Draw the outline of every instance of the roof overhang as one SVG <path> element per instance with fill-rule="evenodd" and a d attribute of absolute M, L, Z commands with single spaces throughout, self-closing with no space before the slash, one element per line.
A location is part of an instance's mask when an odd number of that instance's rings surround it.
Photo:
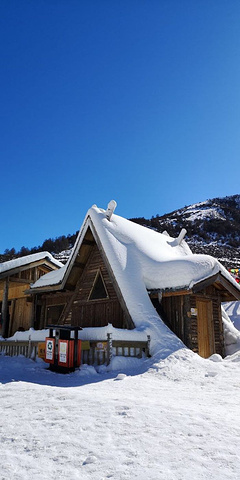
<path fill-rule="evenodd" d="M 193 293 L 197 293 L 209 286 L 213 284 L 217 290 L 220 295 L 222 301 L 229 301 L 240 300 L 240 289 L 236 281 L 236 287 L 233 282 L 229 280 L 220 272 L 216 274 L 195 284 L 192 288 Z"/>
<path fill-rule="evenodd" d="M 40 266 L 47 268 L 50 270 L 57 270 L 59 267 L 54 263 L 47 257 L 44 258 L 30 263 L 23 264 L 25 265 L 20 265 L 14 268 L 3 271 L 5 272 L 0 273 L 0 280 L 5 278 L 8 277 L 14 276 L 14 275 L 26 270 Z"/>
<path fill-rule="evenodd" d="M 161 294 L 162 297 L 178 296 L 182 295 L 197 294 L 201 292 L 209 286 L 214 285 L 220 297 L 222 302 L 240 300 L 240 289 L 237 283 L 235 284 L 231 281 L 226 278 L 220 271 L 218 273 L 201 281 L 196 283 L 190 287 L 186 286 L 182 287 L 154 289 L 148 289 L 148 293 L 152 296 Z"/>

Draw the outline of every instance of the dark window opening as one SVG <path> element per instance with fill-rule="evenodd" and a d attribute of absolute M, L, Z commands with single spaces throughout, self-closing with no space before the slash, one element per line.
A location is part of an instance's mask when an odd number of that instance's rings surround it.
<path fill-rule="evenodd" d="M 58 322 L 62 313 L 64 306 L 65 305 L 54 305 L 56 306 L 51 306 L 47 307 L 47 319 L 46 319 L 48 324 L 58 324 Z"/>
<path fill-rule="evenodd" d="M 100 273 L 99 272 L 95 281 L 91 292 L 89 298 L 89 300 L 93 300 L 102 299 L 108 298 L 108 296 L 106 288 L 104 284 L 104 282 Z"/>

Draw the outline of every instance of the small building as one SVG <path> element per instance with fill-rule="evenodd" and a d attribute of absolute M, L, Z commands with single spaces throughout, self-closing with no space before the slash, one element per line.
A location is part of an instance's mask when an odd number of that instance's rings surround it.
<path fill-rule="evenodd" d="M 184 230 L 177 239 L 172 238 L 165 232 L 161 234 L 113 214 L 116 203 L 111 201 L 106 211 L 94 205 L 87 213 L 68 262 L 58 270 L 42 276 L 32 285 L 26 294 L 35 297 L 35 328 L 44 328 L 49 324 L 70 325 L 82 327 L 100 327 L 110 324 L 116 328 L 151 334 L 151 352 L 159 344 L 163 350 L 167 348 L 166 341 L 177 337 L 188 347 L 203 357 L 207 357 L 214 353 L 224 354 L 224 345 L 221 306 L 221 302 L 240 299 L 240 287 L 225 268 L 216 259 L 207 255 L 193 254 L 184 239 Z"/>
<path fill-rule="evenodd" d="M 53 258 L 51 254 L 47 252 L 42 252 L 11 260 L 0 264 L 0 291 L 1 335 L 5 337 L 11 336 L 16 330 L 27 330 L 31 327 L 35 327 L 35 319 L 37 315 L 32 295 L 25 295 L 25 291 L 30 288 L 30 284 L 35 282 L 43 275 L 51 271 L 59 269 L 63 264 Z"/>

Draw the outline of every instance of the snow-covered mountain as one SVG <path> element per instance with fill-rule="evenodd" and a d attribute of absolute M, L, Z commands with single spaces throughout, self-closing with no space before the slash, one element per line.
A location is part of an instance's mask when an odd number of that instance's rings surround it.
<path fill-rule="evenodd" d="M 207 253 L 219 259 L 227 268 L 232 267 L 240 267 L 240 194 L 221 198 L 216 198 L 190 205 L 161 216 L 157 215 L 148 220 L 144 218 L 135 218 L 131 220 L 161 232 L 165 230 L 173 237 L 177 236 L 184 227 L 187 231 L 186 240 L 194 253 Z"/>

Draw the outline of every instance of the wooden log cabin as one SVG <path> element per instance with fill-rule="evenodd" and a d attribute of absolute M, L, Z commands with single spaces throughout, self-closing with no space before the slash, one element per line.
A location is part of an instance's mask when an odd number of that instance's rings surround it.
<path fill-rule="evenodd" d="M 188 347 L 203 357 L 207 357 L 216 352 L 224 357 L 224 343 L 221 310 L 221 302 L 240 299 L 240 287 L 226 270 L 217 260 L 210 256 L 193 254 L 183 238 L 184 232 L 176 239 L 153 231 L 113 214 L 115 203 L 111 201 L 106 211 L 94 206 L 88 211 L 68 262 L 56 272 L 52 272 L 41 277 L 26 293 L 35 297 L 36 327 L 41 329 L 50 324 L 59 324 L 86 327 L 100 327 L 110 324 L 119 329 L 142 331 L 159 336 L 160 345 L 169 340 L 169 329 Z M 176 342 L 177 348 L 182 344 Z"/>
<path fill-rule="evenodd" d="M 11 260 L 0 264 L 0 302 L 1 328 L 0 332 L 3 337 L 8 337 L 18 330 L 27 330 L 31 327 L 35 327 L 35 321 L 36 313 L 32 295 L 25 295 L 25 291 L 29 288 L 31 283 L 33 283 L 43 275 L 49 272 L 60 268 L 63 264 L 56 260 L 47 252 L 42 252 Z"/>

